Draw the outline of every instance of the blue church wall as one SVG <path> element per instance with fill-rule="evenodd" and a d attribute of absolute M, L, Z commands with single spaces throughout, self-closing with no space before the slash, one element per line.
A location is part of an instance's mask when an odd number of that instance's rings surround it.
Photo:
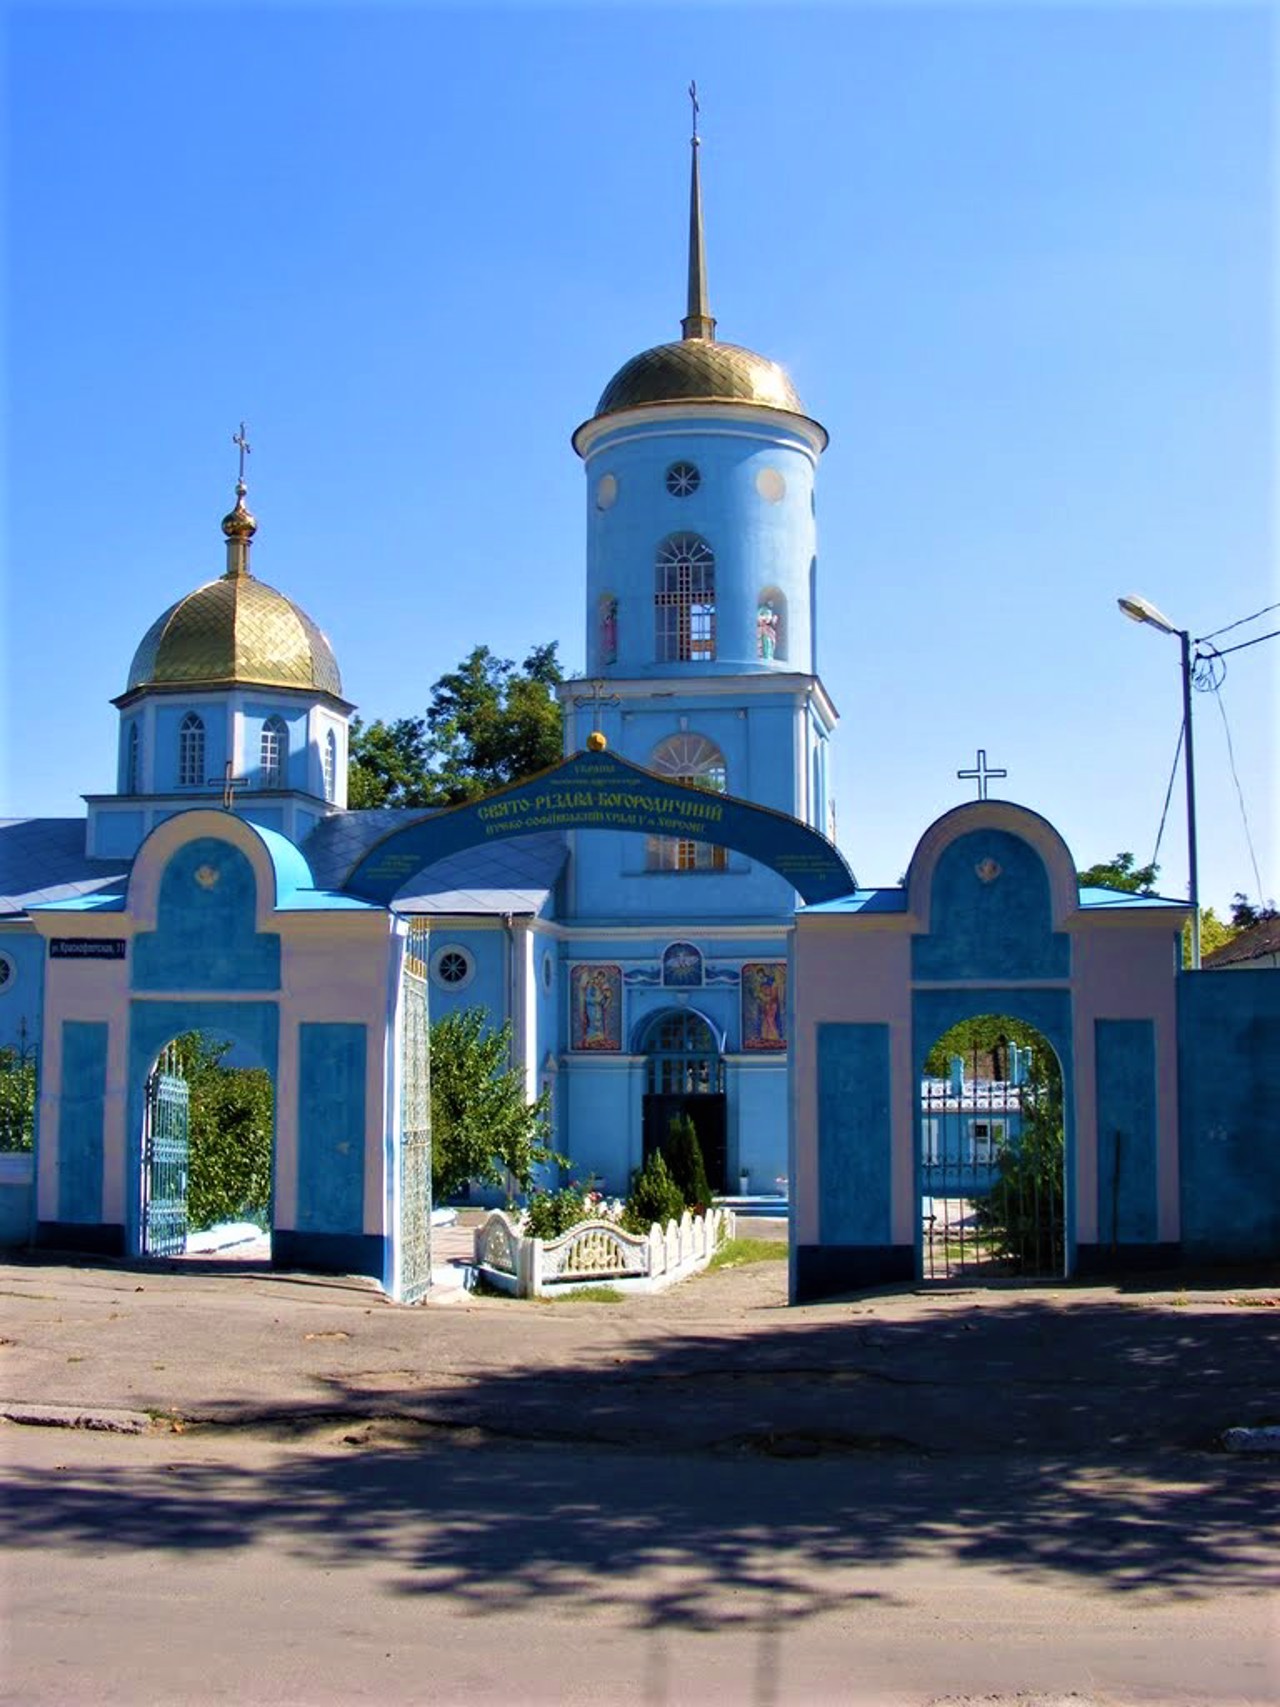
<path fill-rule="evenodd" d="M 207 778 L 221 778 L 229 755 L 227 751 L 227 721 L 224 701 L 194 697 L 188 700 L 175 696 L 171 702 L 166 695 L 165 701 L 156 706 L 152 793 L 178 792 L 179 733 L 183 719 L 192 711 L 203 719 L 205 735 L 204 756 L 204 778 L 191 792 L 202 792 Z"/>
<path fill-rule="evenodd" d="M 655 658 L 654 569 L 658 546 L 669 535 L 694 532 L 708 543 L 716 557 L 716 657 L 690 666 L 702 675 L 778 668 L 812 673 L 813 650 L 808 618 L 808 581 L 815 536 L 812 508 L 813 458 L 801 439 L 779 428 L 749 425 L 735 418 L 732 434 L 668 421 L 629 425 L 604 434 L 592 447 L 587 464 L 588 567 L 588 659 L 591 672 L 631 676 L 669 673 L 671 665 Z M 781 593 L 786 605 L 785 656 L 766 663 L 757 654 L 757 612 L 761 594 L 771 587 Z M 702 479 L 690 495 L 676 498 L 666 489 L 666 470 L 677 462 L 693 463 Z M 617 599 L 616 655 L 611 658 L 601 638 L 600 600 L 609 595 Z M 602 509 L 600 479 L 608 473 L 617 481 L 616 498 Z M 759 481 L 780 497 L 764 496 Z"/>
<path fill-rule="evenodd" d="M 180 847 L 171 858 L 160 881 L 156 931 L 140 933 L 133 943 L 132 988 L 142 991 L 216 989 L 239 991 L 279 989 L 280 982 L 280 936 L 255 931 L 257 888 L 253 867 L 245 854 L 229 842 L 203 836 Z"/>
<path fill-rule="evenodd" d="M 622 1056 L 587 1058 L 577 1056 L 558 1075 L 557 1094 L 563 1099 L 563 1131 L 573 1134 L 569 1148 L 570 1176 L 582 1181 L 593 1175 L 610 1195 L 626 1195 L 632 1171 L 642 1164 L 641 1095 L 643 1084 L 643 1064 Z"/>
<path fill-rule="evenodd" d="M 1198 1260 L 1235 1262 L 1280 1258 L 1280 1105 L 1280 977 L 1271 970 L 1187 973 L 1178 982 L 1181 1225 L 1183 1252 Z"/>
<path fill-rule="evenodd" d="M 36 1045 L 40 1040 L 47 944 L 28 927 L 0 932 L 0 953 L 9 964 L 10 972 L 0 988 L 0 1047 L 17 1047 L 25 1030 L 28 1045 Z"/>
<path fill-rule="evenodd" d="M 252 802 L 237 801 L 238 815 L 259 828 L 270 830 L 278 834 L 285 834 L 285 810 L 279 806 L 268 806 Z"/>
<path fill-rule="evenodd" d="M 143 810 L 99 811 L 95 814 L 95 850 L 97 857 L 108 859 L 127 859 L 135 853 L 145 834 L 146 822 Z"/>
<path fill-rule="evenodd" d="M 308 708 L 292 700 L 277 700 L 253 700 L 245 702 L 242 726 L 243 763 L 252 787 L 263 787 L 261 768 L 261 749 L 263 728 L 268 717 L 275 716 L 284 722 L 287 732 L 287 756 L 282 787 L 305 790 L 309 785 L 308 766 Z"/>
<path fill-rule="evenodd" d="M 729 1168 L 731 1189 L 736 1189 L 742 1172 L 748 1175 L 748 1191 L 755 1195 L 786 1195 L 788 1174 L 787 1145 L 789 1083 L 785 1055 L 780 1054 L 767 1065 L 756 1061 L 736 1074 L 730 1094 Z"/>
<path fill-rule="evenodd" d="M 1100 1019 L 1095 1021 L 1098 1175 L 1097 1221 L 1099 1245 L 1113 1252 L 1121 1246 L 1151 1246 L 1158 1242 L 1157 1183 L 1157 1095 L 1155 1026 L 1149 1019 Z"/>
<path fill-rule="evenodd" d="M 930 931 L 913 942 L 913 977 L 924 980 L 983 978 L 1067 978 L 1070 974 L 1070 945 L 1067 935 L 1053 931 L 1049 879 L 1040 855 L 1029 843 L 1006 831 L 991 829 L 962 835 L 944 849 L 937 862 L 931 888 Z"/>
<path fill-rule="evenodd" d="M 104 1022 L 62 1022 L 62 1086 L 59 1113 L 58 1219 L 61 1224 L 94 1223 L 101 1222 L 103 1193 L 103 1135 L 109 1026 Z"/>

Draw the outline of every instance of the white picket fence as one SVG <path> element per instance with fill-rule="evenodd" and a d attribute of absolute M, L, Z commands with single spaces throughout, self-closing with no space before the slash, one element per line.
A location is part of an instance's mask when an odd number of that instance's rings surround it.
<path fill-rule="evenodd" d="M 521 1297 L 545 1296 L 605 1284 L 627 1294 L 659 1291 L 706 1267 L 719 1246 L 734 1235 L 735 1217 L 729 1210 L 713 1209 L 696 1218 L 686 1212 L 679 1223 L 672 1221 L 664 1228 L 655 1223 L 646 1234 L 634 1235 L 605 1220 L 586 1221 L 554 1240 L 524 1237 L 517 1222 L 501 1211 L 493 1211 L 475 1231 L 474 1261 L 477 1272 L 493 1288 Z"/>

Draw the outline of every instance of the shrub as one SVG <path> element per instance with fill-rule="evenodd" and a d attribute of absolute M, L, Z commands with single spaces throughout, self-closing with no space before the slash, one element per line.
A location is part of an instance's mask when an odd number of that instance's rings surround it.
<path fill-rule="evenodd" d="M 697 1214 L 711 1206 L 711 1192 L 706 1173 L 704 1160 L 693 1120 L 686 1114 L 672 1116 L 667 1136 L 660 1146 L 670 1175 L 682 1196 L 684 1205 Z"/>
<path fill-rule="evenodd" d="M 645 1234 L 654 1222 L 664 1227 L 671 1220 L 679 1221 L 685 1210 L 684 1197 L 672 1177 L 661 1151 L 656 1149 L 633 1177 L 631 1189 L 622 1216 L 621 1224 L 629 1232 Z"/>
<path fill-rule="evenodd" d="M 549 1240 L 559 1237 L 581 1222 L 594 1218 L 597 1206 L 574 1185 L 557 1191 L 535 1191 L 530 1193 L 525 1210 L 522 1230 L 523 1236 Z"/>

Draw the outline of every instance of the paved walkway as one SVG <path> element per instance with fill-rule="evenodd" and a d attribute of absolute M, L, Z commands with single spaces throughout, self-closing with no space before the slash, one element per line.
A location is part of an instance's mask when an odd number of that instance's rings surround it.
<path fill-rule="evenodd" d="M 612 1303 L 514 1301 L 443 1291 L 426 1307 L 397 1307 L 361 1278 L 279 1274 L 254 1263 L 71 1264 L 34 1259 L 0 1266 L 4 1324 L 0 1355 L 0 1399 L 9 1406 L 142 1413 L 220 1423 L 396 1416 L 447 1429 L 483 1429 L 503 1437 L 624 1443 L 649 1449 L 740 1449 L 792 1454 L 863 1451 L 1102 1453 L 1213 1448 L 1227 1427 L 1280 1421 L 1280 1274 L 1209 1277 L 1202 1285 L 903 1290 L 790 1309 L 781 1261 L 709 1272 L 660 1295 Z M 461 1230 L 438 1241 L 437 1260 L 467 1240 Z"/>

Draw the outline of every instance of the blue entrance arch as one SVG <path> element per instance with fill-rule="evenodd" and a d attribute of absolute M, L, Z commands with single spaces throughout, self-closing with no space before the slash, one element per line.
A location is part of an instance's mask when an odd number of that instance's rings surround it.
<path fill-rule="evenodd" d="M 546 830 L 609 829 L 703 841 L 729 847 L 768 867 L 794 886 L 808 905 L 837 899 L 856 890 L 854 876 L 833 843 L 795 818 L 735 797 L 677 784 L 608 752 L 578 752 L 550 769 L 473 802 L 444 810 L 389 833 L 361 857 L 342 884 L 347 893 L 387 906 L 404 884 L 424 867 L 471 847 Z"/>

